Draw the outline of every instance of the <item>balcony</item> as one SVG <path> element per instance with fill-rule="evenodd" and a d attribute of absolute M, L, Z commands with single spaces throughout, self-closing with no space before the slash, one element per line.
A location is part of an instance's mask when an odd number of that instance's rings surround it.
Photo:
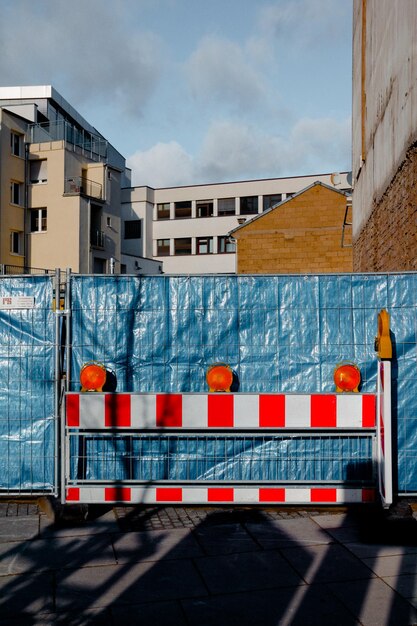
<path fill-rule="evenodd" d="M 28 126 L 28 138 L 30 143 L 45 143 L 57 141 L 64 141 L 80 150 L 85 155 L 95 161 L 107 161 L 108 153 L 108 143 L 105 139 L 71 123 L 65 120 L 60 121 L 32 124 Z"/>
<path fill-rule="evenodd" d="M 103 231 L 93 228 L 92 227 L 90 234 L 90 243 L 92 247 L 99 249 L 104 249 L 105 247 L 105 234 Z"/>
<path fill-rule="evenodd" d="M 82 177 L 71 177 L 65 179 L 64 184 L 64 195 L 81 195 L 99 200 L 103 200 L 103 192 L 101 184 Z"/>

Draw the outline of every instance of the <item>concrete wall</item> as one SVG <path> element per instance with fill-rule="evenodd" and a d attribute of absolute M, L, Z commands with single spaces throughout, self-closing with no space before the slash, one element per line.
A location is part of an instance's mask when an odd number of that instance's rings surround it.
<path fill-rule="evenodd" d="M 347 199 L 345 195 L 321 185 L 315 185 L 302 193 L 280 205 L 232 233 L 237 240 L 237 273 L 327 273 L 352 271 L 352 247 L 341 248 L 342 231 Z M 351 243 L 349 228 L 346 232 L 346 246 Z"/>
<path fill-rule="evenodd" d="M 415 243 L 415 214 L 412 209 L 415 199 L 413 188 L 416 170 L 416 155 L 414 145 L 417 140 L 417 4 L 414 0 L 403 0 L 396 2 L 389 0 L 354 0 L 353 65 L 353 178 L 354 182 L 353 209 L 354 269 L 358 271 L 372 271 L 405 270 L 415 266 L 405 241 Z"/>

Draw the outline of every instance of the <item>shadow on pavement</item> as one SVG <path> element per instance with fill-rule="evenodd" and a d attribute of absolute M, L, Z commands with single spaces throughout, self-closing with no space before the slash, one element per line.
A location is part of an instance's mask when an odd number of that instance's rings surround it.
<path fill-rule="evenodd" d="M 126 620 L 133 624 L 244 626 L 326 625 L 391 624 L 397 626 L 412 624 L 417 621 L 413 607 L 376 573 L 389 545 L 416 545 L 416 522 L 412 516 L 388 515 L 375 507 L 352 507 L 341 513 L 306 512 L 297 514 L 293 512 L 251 508 L 182 509 L 138 506 L 125 508 L 90 507 L 87 518 L 80 523 L 62 520 L 57 525 L 46 525 L 35 538 L 0 543 L 0 624 L 74 624 L 119 624 Z M 407 585 L 414 586 L 417 551 L 413 554 L 398 555 L 399 568 L 411 556 Z M 158 529 L 156 525 L 169 522 L 171 527 Z"/>

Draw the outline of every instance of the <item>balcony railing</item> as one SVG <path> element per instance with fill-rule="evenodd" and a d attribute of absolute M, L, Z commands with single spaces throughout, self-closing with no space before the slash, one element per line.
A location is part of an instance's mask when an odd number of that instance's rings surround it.
<path fill-rule="evenodd" d="M 105 245 L 105 234 L 103 231 L 96 229 L 91 229 L 90 236 L 90 244 L 95 248 L 104 249 Z"/>
<path fill-rule="evenodd" d="M 38 268 L 26 266 L 21 266 L 6 264 L 0 264 L 0 275 L 30 275 L 55 274 L 55 269 Z"/>
<path fill-rule="evenodd" d="M 63 121 L 41 123 L 28 125 L 28 134 L 30 143 L 41 143 L 62 140 L 78 148 L 87 156 L 93 160 L 107 161 L 108 143 L 105 139 L 86 130 L 79 128 L 64 119 Z"/>
<path fill-rule="evenodd" d="M 64 193 L 67 195 L 82 195 L 96 199 L 103 200 L 102 186 L 101 184 L 82 177 L 71 177 L 65 179 L 64 184 Z"/>

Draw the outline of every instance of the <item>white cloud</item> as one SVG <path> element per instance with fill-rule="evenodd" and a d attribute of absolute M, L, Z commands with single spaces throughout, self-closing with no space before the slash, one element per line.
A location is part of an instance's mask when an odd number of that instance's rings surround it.
<path fill-rule="evenodd" d="M 279 137 L 272 135 L 266 135 L 254 126 L 247 124 L 241 124 L 231 121 L 216 122 L 209 128 L 202 146 L 200 157 L 200 170 L 211 180 L 217 180 L 232 179 L 238 177 L 254 177 L 260 175 L 260 172 L 273 172 L 281 169 L 281 156 L 285 148 L 285 142 Z"/>
<path fill-rule="evenodd" d="M 175 141 L 165 143 L 159 143 L 148 150 L 144 151 L 138 151 L 128 158 L 127 163 L 128 167 L 132 168 L 132 185 L 147 185 L 153 187 L 163 187 L 183 185 L 193 183 L 194 165 L 192 157 Z"/>
<path fill-rule="evenodd" d="M 350 118 L 341 121 L 331 118 L 322 118 L 318 119 L 302 118 L 294 125 L 291 131 L 289 142 L 292 147 L 293 155 L 297 162 L 304 159 L 305 164 L 312 166 L 317 162 L 325 164 L 327 169 L 339 169 L 341 164 L 345 164 L 343 168 L 350 169 L 351 153 L 351 122 Z"/>
<path fill-rule="evenodd" d="M 351 8 L 350 3 L 336 0 L 283 0 L 264 6 L 260 13 L 258 37 L 271 41 L 275 38 L 285 39 L 286 42 L 297 46 L 323 45 L 323 36 L 327 43 L 334 41 L 346 30 L 346 20 L 348 15 L 351 20 Z"/>
<path fill-rule="evenodd" d="M 160 143 L 149 150 L 135 153 L 127 162 L 133 171 L 133 184 L 147 185 L 158 187 L 237 180 L 247 178 L 261 178 L 308 174 L 350 169 L 350 120 L 338 121 L 332 118 L 312 119 L 305 118 L 298 121 L 293 127 L 287 137 L 266 133 L 253 126 L 226 120 L 213 123 L 207 132 L 199 152 L 196 156 L 190 156 L 178 142 Z"/>
<path fill-rule="evenodd" d="M 155 35 L 127 29 L 124 17 L 125 13 L 114 9 L 114 4 L 106 0 L 56 0 L 52 2 L 40 0 L 34 5 L 26 0 L 16 0 L 6 3 L 0 23 L 0 72 L 2 84 L 54 84 L 63 95 L 77 106 L 84 102 L 97 102 L 98 106 L 115 105 L 126 114 L 140 116 L 159 78 L 161 71 L 161 42 Z M 10 27 L 12 23 L 18 24 L 18 38 L 15 28 Z"/>
<path fill-rule="evenodd" d="M 191 55 L 185 67 L 187 77 L 193 94 L 201 103 L 210 102 L 215 102 L 218 106 L 229 105 L 241 111 L 249 110 L 256 106 L 266 95 L 266 89 L 261 76 L 249 57 L 242 48 L 232 41 L 212 36 L 204 37 L 198 47 Z"/>

